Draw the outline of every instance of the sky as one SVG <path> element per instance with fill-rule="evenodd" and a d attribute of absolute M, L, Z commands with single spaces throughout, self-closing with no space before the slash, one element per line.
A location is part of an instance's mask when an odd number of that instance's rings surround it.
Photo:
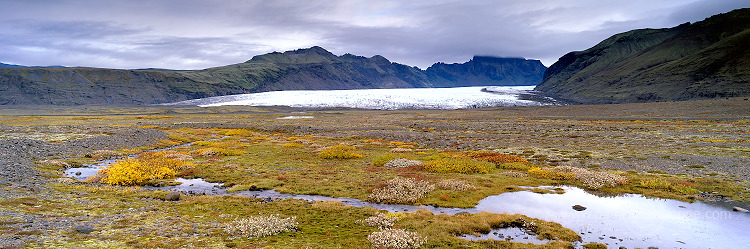
<path fill-rule="evenodd" d="M 0 63 L 33 66 L 58 65 L 129 69 L 144 68 L 200 69 L 244 62 L 256 55 L 320 46 L 337 55 L 351 54 L 369 57 L 380 54 L 391 61 L 424 69 L 435 62 L 454 63 L 466 62 L 475 55 L 537 59 L 548 67 L 567 52 L 584 50 L 615 34 L 640 28 L 668 28 L 687 22 L 696 22 L 716 14 L 750 6 L 749 0 L 455 0 L 129 0 L 0 0 Z"/>

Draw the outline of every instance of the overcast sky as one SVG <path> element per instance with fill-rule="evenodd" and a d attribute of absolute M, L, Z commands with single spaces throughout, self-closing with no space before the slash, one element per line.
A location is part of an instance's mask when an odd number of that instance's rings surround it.
<path fill-rule="evenodd" d="M 547 67 L 568 51 L 583 50 L 614 34 L 640 28 L 664 28 L 702 20 L 712 15 L 750 6 L 749 0 L 448 0 L 156 0 L 0 0 L 0 62 L 25 65 L 53 65 L 122 68 L 148 68 L 199 69 L 243 62 L 259 54 L 320 46 L 338 55 L 348 53 L 365 56 L 381 55 L 394 62 L 424 68 L 435 62 L 455 63 L 468 61 L 473 55 L 484 55 L 540 59 Z"/>

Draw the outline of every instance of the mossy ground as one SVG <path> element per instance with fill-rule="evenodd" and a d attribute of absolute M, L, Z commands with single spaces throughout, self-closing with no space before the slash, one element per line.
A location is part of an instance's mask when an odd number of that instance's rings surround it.
<path fill-rule="evenodd" d="M 152 147 L 159 147 L 201 141 L 173 151 L 189 153 L 195 166 L 177 173 L 183 177 L 200 177 L 212 182 L 222 182 L 232 191 L 252 189 L 274 189 L 280 192 L 366 199 L 372 190 L 394 177 L 408 177 L 435 183 L 445 180 L 461 180 L 476 188 L 462 191 L 436 189 L 415 203 L 448 207 L 471 207 L 484 197 L 510 191 L 523 191 L 519 186 L 582 185 L 574 180 L 537 178 L 533 176 L 515 177 L 507 172 L 527 173 L 533 165 L 544 168 L 557 165 L 581 166 L 627 176 L 628 184 L 601 190 L 613 193 L 632 193 L 683 200 L 701 200 L 690 189 L 741 200 L 750 198 L 747 181 L 740 171 L 721 171 L 728 167 L 745 168 L 746 152 L 750 123 L 742 120 L 678 120 L 656 121 L 649 118 L 626 120 L 601 117 L 597 119 L 525 117 L 507 110 L 490 109 L 471 111 L 320 111 L 308 113 L 313 119 L 276 119 L 289 114 L 278 110 L 236 107 L 201 108 L 187 107 L 165 107 L 109 109 L 102 107 L 85 110 L 72 108 L 59 115 L 44 112 L 14 113 L 0 115 L 0 124 L 29 127 L 42 126 L 113 126 L 163 130 L 169 133 L 169 138 Z M 309 203 L 297 200 L 280 200 L 269 203 L 243 196 L 185 196 L 178 202 L 162 201 L 166 193 L 141 187 L 127 187 L 90 184 L 52 184 L 60 198 L 37 198 L 29 192 L 22 197 L 0 201 L 0 210 L 38 215 L 53 219 L 70 219 L 80 223 L 93 222 L 96 232 L 82 235 L 70 229 L 30 231 L 0 226 L 6 234 L 36 233 L 40 239 L 26 242 L 31 246 L 58 247 L 135 248 L 171 247 L 302 248 L 370 248 L 366 236 L 378 229 L 356 222 L 381 212 L 372 208 L 353 208 L 330 202 Z M 470 241 L 457 238 L 456 234 L 484 232 L 507 220 L 532 219 L 515 215 L 480 214 L 448 216 L 418 212 L 402 216 L 395 226 L 429 237 L 425 248 L 486 247 L 519 248 L 566 248 L 569 242 L 559 241 L 540 246 L 502 241 Z M 397 157 L 426 161 L 459 156 L 470 150 L 492 150 L 526 158 L 531 162 L 500 165 L 487 173 L 432 173 L 419 167 L 399 168 L 382 168 L 383 158 Z M 257 239 L 238 238 L 226 233 L 223 226 L 236 218 L 260 214 L 277 214 L 284 217 L 298 216 L 299 230 Z M 328 159 L 317 156 L 321 149 L 339 145 L 349 146 L 360 156 L 347 159 Z M 575 233 L 556 224 L 533 220 L 544 225 L 546 233 L 568 241 L 576 240 Z M 79 155 L 63 160 L 75 165 L 94 161 L 96 156 Z M 61 169 L 47 165 L 39 165 L 52 178 Z M 138 153 L 151 147 L 119 149 L 122 154 Z M 680 164 L 676 167 L 658 166 L 659 161 Z M 543 113 L 543 109 L 526 109 L 527 113 Z M 6 219 L 2 224 L 16 224 L 14 219 Z M 686 167 L 682 165 L 701 165 L 705 168 Z"/>

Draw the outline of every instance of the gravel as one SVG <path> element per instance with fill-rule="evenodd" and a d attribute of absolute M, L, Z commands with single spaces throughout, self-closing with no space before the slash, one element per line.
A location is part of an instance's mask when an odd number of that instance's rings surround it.
<path fill-rule="evenodd" d="M 41 172 L 33 167 L 36 161 L 47 159 L 64 159 L 76 155 L 88 154 L 95 150 L 106 149 L 131 148 L 150 145 L 166 138 L 166 132 L 150 129 L 114 129 L 106 127 L 86 127 L 89 133 L 100 134 L 83 138 L 57 142 L 47 142 L 39 140 L 24 138 L 15 138 L 0 140 L 0 200 L 8 200 L 25 197 L 35 198 L 40 200 L 49 199 L 70 198 L 65 194 L 53 191 L 45 186 L 53 180 L 43 176 Z M 78 227 L 90 227 L 92 224 L 79 224 L 82 219 L 75 217 L 52 217 L 34 214 L 0 211 L 0 216 L 9 228 L 30 231 L 40 231 L 64 229 L 74 229 Z M 23 241 L 33 240 L 39 235 L 33 232 L 22 235 L 0 236 L 0 248 L 21 248 L 25 245 Z M 63 127 L 55 126 L 51 127 L 35 127 L 35 132 L 65 132 L 73 130 Z M 4 125 L 0 127 L 0 132 L 12 133 L 22 128 Z M 96 223 L 105 222 L 109 218 L 101 218 L 90 221 Z"/>

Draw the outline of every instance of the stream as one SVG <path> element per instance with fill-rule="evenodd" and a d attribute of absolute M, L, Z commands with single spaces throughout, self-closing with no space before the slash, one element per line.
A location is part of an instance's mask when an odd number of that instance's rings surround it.
<path fill-rule="evenodd" d="M 634 194 L 625 194 L 609 197 L 600 197 L 577 187 L 562 186 L 564 194 L 541 194 L 528 191 L 510 192 L 484 198 L 473 208 L 448 208 L 429 206 L 400 205 L 372 203 L 352 198 L 338 198 L 315 195 L 300 195 L 280 193 L 274 190 L 226 192 L 220 183 L 210 183 L 200 179 L 187 179 L 177 178 L 181 185 L 152 188 L 198 195 L 240 195 L 264 199 L 270 201 L 289 198 L 310 201 L 336 201 L 346 205 L 357 207 L 370 207 L 391 212 L 413 212 L 419 210 L 427 210 L 437 214 L 477 213 L 481 212 L 500 213 L 516 213 L 539 219 L 556 222 L 579 233 L 584 243 L 594 242 L 607 244 L 611 248 L 645 248 L 649 247 L 668 248 L 750 248 L 750 213 L 733 212 L 730 208 L 702 202 L 690 203 L 667 199 L 649 198 Z M 516 228 L 503 228 L 482 236 L 464 235 L 463 239 L 496 239 L 539 244 L 547 242 Z M 98 164 L 66 170 L 65 175 L 81 180 L 95 174 L 101 168 L 115 160 L 103 160 Z M 579 211 L 572 209 L 574 205 L 584 206 L 585 210 Z"/>

